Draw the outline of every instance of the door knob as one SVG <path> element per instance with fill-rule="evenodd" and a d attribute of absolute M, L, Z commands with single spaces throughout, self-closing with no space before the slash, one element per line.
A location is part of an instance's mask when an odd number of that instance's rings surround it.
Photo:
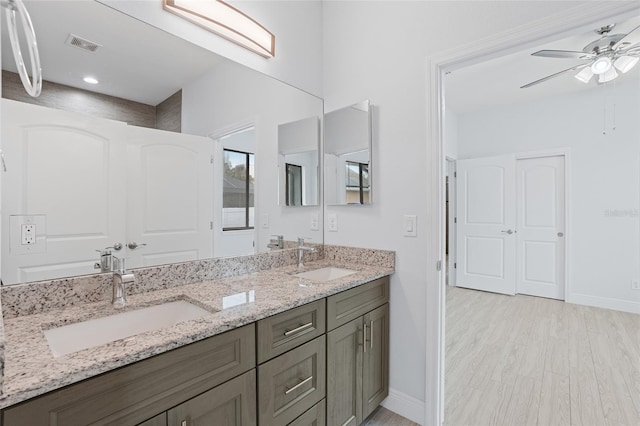
<path fill-rule="evenodd" d="M 119 242 L 117 242 L 111 247 L 104 248 L 106 249 L 104 250 L 108 250 L 112 249 L 118 251 L 122 249 L 123 248 L 123 244 Z"/>
<path fill-rule="evenodd" d="M 559 237 L 563 237 L 564 235 L 564 233 L 562 232 L 558 232 L 557 235 Z"/>
<path fill-rule="evenodd" d="M 148 244 L 144 243 L 136 243 L 135 241 L 127 244 L 127 247 L 132 250 L 133 250 L 139 247 L 145 246 Z"/>
<path fill-rule="evenodd" d="M 510 235 L 514 233 L 514 231 L 510 229 L 506 230 L 502 230 L 501 232 Z"/>

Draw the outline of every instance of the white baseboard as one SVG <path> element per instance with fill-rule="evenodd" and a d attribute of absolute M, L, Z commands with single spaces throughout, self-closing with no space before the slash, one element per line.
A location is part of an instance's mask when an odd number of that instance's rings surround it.
<path fill-rule="evenodd" d="M 634 301 L 601 297 L 581 294 L 572 293 L 567 300 L 568 303 L 572 303 L 608 309 L 631 313 L 640 314 L 640 301 Z"/>
<path fill-rule="evenodd" d="M 394 389 L 390 389 L 388 397 L 383 401 L 381 405 L 389 410 L 394 412 L 408 419 L 421 425 L 424 425 L 425 406 L 424 402 Z"/>

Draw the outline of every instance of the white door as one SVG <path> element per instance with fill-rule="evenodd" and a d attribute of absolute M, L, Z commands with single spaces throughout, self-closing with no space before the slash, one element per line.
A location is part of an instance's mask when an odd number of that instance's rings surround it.
<path fill-rule="evenodd" d="M 564 156 L 538 158 L 517 160 L 517 250 L 518 254 L 517 267 L 517 289 L 518 293 L 564 300 L 565 252 L 565 208 Z"/>
<path fill-rule="evenodd" d="M 212 257 L 213 246 L 211 224 L 212 219 L 213 167 L 211 160 L 213 142 L 208 138 L 130 126 L 127 149 L 127 264 L 128 268 L 188 261 Z"/>
<path fill-rule="evenodd" d="M 462 160 L 457 161 L 457 206 L 458 210 L 457 245 L 457 267 L 456 286 L 506 294 L 515 294 L 516 257 L 515 216 L 515 156 L 500 156 L 496 157 Z"/>
<path fill-rule="evenodd" d="M 125 225 L 124 165 L 126 124 L 75 113 L 6 100 L 2 100 L 2 141 L 7 170 L 3 177 L 2 198 L 3 211 L 2 220 L 3 237 L 2 242 L 2 279 L 5 284 L 95 273 L 94 264 L 99 260 L 98 250 L 124 241 Z M 26 222 L 35 224 L 35 241 L 25 245 L 21 238 L 21 227 Z"/>

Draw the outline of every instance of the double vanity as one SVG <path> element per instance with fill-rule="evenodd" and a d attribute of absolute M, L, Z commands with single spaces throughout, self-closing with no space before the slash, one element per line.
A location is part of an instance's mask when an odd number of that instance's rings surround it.
<path fill-rule="evenodd" d="M 359 425 L 388 394 L 389 275 L 395 270 L 394 252 L 327 246 L 300 272 L 292 249 L 232 259 L 215 259 L 217 272 L 204 268 L 201 261 L 135 271 L 137 282 L 128 289 L 127 306 L 117 310 L 110 304 L 108 274 L 70 279 L 57 283 L 36 283 L 2 288 L 4 323 L 4 378 L 0 403 L 3 425 L 68 425 L 111 424 L 156 426 L 163 425 Z M 55 284 L 61 294 L 51 293 Z"/>

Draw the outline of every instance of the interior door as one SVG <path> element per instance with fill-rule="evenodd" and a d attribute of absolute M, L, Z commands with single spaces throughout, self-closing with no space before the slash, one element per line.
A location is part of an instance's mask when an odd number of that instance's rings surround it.
<path fill-rule="evenodd" d="M 480 290 L 513 295 L 516 289 L 515 280 L 515 251 L 516 247 L 515 230 L 515 156 L 504 156 L 462 160 L 457 161 L 457 206 L 458 210 L 457 245 L 457 286 Z"/>
<path fill-rule="evenodd" d="M 212 219 L 213 167 L 211 160 L 213 141 L 208 138 L 130 126 L 127 147 L 127 267 L 131 268 L 169 263 L 180 262 L 212 257 L 213 247 L 211 224 Z"/>
<path fill-rule="evenodd" d="M 518 293 L 564 300 L 565 262 L 564 258 L 565 205 L 565 187 L 564 156 L 547 157 L 517 160 L 517 222 L 518 226 L 517 241 L 517 287 Z"/>
<path fill-rule="evenodd" d="M 3 211 L 2 220 L 3 237 L 2 242 L 2 279 L 5 284 L 95 273 L 94 265 L 100 258 L 96 251 L 124 241 L 125 227 L 124 163 L 126 123 L 118 122 L 14 101 L 2 100 L 2 141 L 7 170 L 3 177 L 2 198 Z M 24 224 L 33 224 L 34 238 L 25 243 L 22 237 Z"/>

